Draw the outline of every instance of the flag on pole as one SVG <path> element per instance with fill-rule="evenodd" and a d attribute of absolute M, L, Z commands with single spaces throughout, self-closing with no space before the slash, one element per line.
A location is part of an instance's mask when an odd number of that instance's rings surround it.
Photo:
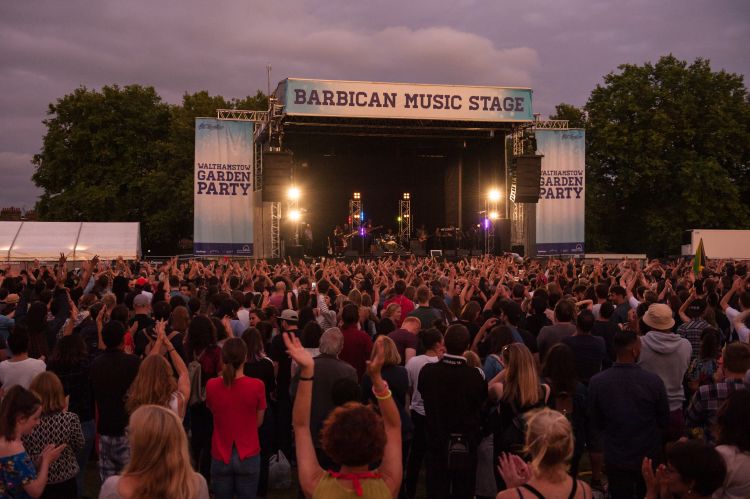
<path fill-rule="evenodd" d="M 702 272 L 706 265 L 706 257 L 702 237 L 699 241 L 698 247 L 695 252 L 693 263 L 693 271 L 696 277 Z"/>

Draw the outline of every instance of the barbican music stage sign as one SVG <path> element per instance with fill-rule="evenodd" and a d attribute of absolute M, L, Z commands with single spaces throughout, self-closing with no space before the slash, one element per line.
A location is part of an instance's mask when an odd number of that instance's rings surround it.
<path fill-rule="evenodd" d="M 279 83 L 275 93 L 284 105 L 284 113 L 288 115 L 335 117 L 386 118 L 509 122 L 532 121 L 532 89 L 526 88 L 390 83 L 304 79 L 288 78 Z"/>

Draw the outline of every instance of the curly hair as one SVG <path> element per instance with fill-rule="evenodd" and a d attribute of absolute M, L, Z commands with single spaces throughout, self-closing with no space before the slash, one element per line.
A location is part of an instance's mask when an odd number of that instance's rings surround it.
<path fill-rule="evenodd" d="M 382 418 L 372 409 L 357 402 L 348 402 L 342 406 L 335 408 L 326 419 L 320 433 L 320 440 L 324 451 L 336 464 L 351 466 L 361 466 L 378 461 L 382 459 L 386 443 L 386 436 Z"/>

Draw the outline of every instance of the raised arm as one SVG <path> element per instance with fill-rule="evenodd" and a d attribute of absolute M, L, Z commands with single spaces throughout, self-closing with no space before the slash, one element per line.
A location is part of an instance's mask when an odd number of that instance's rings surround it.
<path fill-rule="evenodd" d="M 386 436 L 386 444 L 383 457 L 379 469 L 380 474 L 391 492 L 392 497 L 398 497 L 403 472 L 402 459 L 401 424 L 400 416 L 390 390 L 380 374 L 384 361 L 383 342 L 376 342 L 373 348 L 372 360 L 367 362 L 367 370 L 372 383 L 372 391 L 377 399 L 384 424 Z"/>
<path fill-rule="evenodd" d="M 312 386 L 314 374 L 314 362 L 310 353 L 302 347 L 299 339 L 294 335 L 283 333 L 283 341 L 291 358 L 296 362 L 300 369 L 299 374 L 299 382 L 295 398 L 292 417 L 296 448 L 296 452 L 300 485 L 306 496 L 311 496 L 325 472 L 318 462 L 310 430 L 310 417 L 312 398 Z"/>

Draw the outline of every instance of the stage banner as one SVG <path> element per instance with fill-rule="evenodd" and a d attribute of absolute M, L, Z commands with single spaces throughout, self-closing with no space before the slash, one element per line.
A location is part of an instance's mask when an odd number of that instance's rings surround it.
<path fill-rule="evenodd" d="M 194 206 L 194 254 L 202 255 L 253 256 L 253 122 L 221 120 L 210 118 L 196 118 L 195 133 Z"/>
<path fill-rule="evenodd" d="M 585 250 L 584 240 L 585 218 L 585 131 L 580 129 L 568 130 L 535 130 L 538 154 L 543 154 L 542 164 L 540 198 L 536 211 L 536 246 L 538 255 L 575 254 L 583 254 Z"/>
<path fill-rule="evenodd" d="M 426 119 L 501 122 L 531 121 L 533 117 L 532 108 L 532 90 L 527 88 L 417 84 L 301 79 L 291 78 L 281 81 L 274 94 L 284 104 L 284 113 L 290 115 L 381 118 Z"/>

